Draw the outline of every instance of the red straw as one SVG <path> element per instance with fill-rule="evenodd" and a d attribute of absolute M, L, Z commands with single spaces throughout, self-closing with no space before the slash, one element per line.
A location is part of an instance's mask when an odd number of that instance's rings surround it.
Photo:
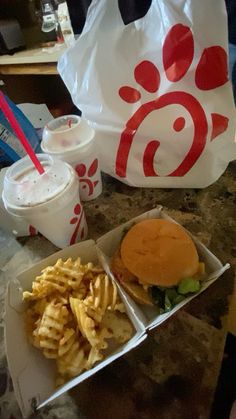
<path fill-rule="evenodd" d="M 22 145 L 38 171 L 40 175 L 44 173 L 44 169 L 37 157 L 31 145 L 27 139 L 22 129 L 16 119 L 5 98 L 1 90 L 0 92 L 0 107 L 2 110 L 5 116 L 8 120 L 12 128 L 19 139 Z"/>

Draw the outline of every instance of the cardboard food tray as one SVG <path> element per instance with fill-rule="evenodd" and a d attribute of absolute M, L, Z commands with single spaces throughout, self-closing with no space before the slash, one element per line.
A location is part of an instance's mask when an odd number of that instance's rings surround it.
<path fill-rule="evenodd" d="M 199 292 L 188 297 L 183 301 L 177 305 L 170 311 L 163 314 L 157 314 L 157 308 L 137 304 L 138 308 L 136 313 L 140 320 L 143 323 L 147 330 L 154 328 L 161 324 L 192 299 L 205 290 L 230 267 L 229 263 L 223 266 L 219 259 L 212 253 L 190 233 L 188 232 L 192 238 L 197 248 L 200 260 L 205 263 L 207 275 Z M 134 218 L 127 222 L 112 230 L 98 239 L 97 244 L 100 252 L 100 256 L 103 260 L 103 265 L 107 272 L 113 279 L 118 284 L 109 266 L 110 259 L 114 253 L 119 247 L 125 230 L 129 229 L 133 225 L 138 222 L 145 219 L 160 218 L 169 220 L 173 222 L 177 222 L 162 212 L 162 207 L 158 205 L 158 207 L 139 216 Z M 131 302 L 131 297 L 127 296 L 127 294 L 123 289 L 123 292 Z M 121 289 L 123 287 L 119 285 Z"/>
<path fill-rule="evenodd" d="M 116 280 L 110 270 L 109 261 L 111 257 L 120 244 L 124 229 L 129 228 L 135 223 L 147 218 L 163 218 L 173 220 L 163 213 L 160 206 L 141 215 L 114 229 L 98 239 L 97 244 L 92 240 L 87 241 L 73 245 L 58 252 L 41 261 L 19 275 L 9 283 L 6 299 L 5 324 L 5 340 L 9 369 L 12 377 L 15 394 L 23 415 L 27 416 L 36 409 L 40 408 L 91 376 L 101 369 L 137 346 L 147 337 L 146 331 L 159 325 L 212 284 L 229 266 L 228 264 L 224 266 L 206 247 L 193 237 L 201 260 L 205 262 L 208 275 L 199 293 L 187 298 L 168 313 L 157 315 L 157 309 L 136 304 Z M 22 291 L 31 289 L 33 279 L 47 266 L 54 264 L 60 258 L 65 259 L 69 257 L 76 258 L 81 257 L 83 263 L 100 261 L 106 271 L 117 285 L 121 297 L 125 305 L 128 316 L 132 322 L 135 330 L 134 336 L 125 344 L 120 347 L 92 368 L 71 380 L 55 391 L 54 383 L 55 371 L 55 365 L 52 361 L 45 358 L 41 352 L 28 343 L 25 332 L 23 314 L 26 306 L 22 302 Z"/>
<path fill-rule="evenodd" d="M 40 274 L 41 270 L 47 266 L 54 264 L 60 258 L 66 259 L 69 257 L 76 258 L 80 256 L 83 264 L 89 262 L 98 263 L 98 258 L 95 242 L 90 240 L 76 244 L 60 251 L 43 260 L 17 276 L 17 278 L 9 283 L 6 299 L 5 320 L 5 339 L 8 364 L 12 379 L 16 397 L 23 415 L 25 417 L 31 414 L 35 408 L 40 408 L 64 393 L 126 353 L 141 343 L 146 337 L 144 325 L 137 316 L 133 314 L 135 309 L 131 304 L 127 304 L 127 300 L 119 286 L 119 290 L 121 297 L 125 304 L 127 313 L 134 327 L 134 335 L 127 343 L 122 345 L 91 369 L 80 374 L 55 391 L 55 363 L 51 360 L 45 358 L 41 352 L 28 343 L 27 337 L 25 331 L 23 314 L 26 306 L 22 302 L 22 294 L 23 290 L 31 290 L 32 282 L 35 277 Z"/>

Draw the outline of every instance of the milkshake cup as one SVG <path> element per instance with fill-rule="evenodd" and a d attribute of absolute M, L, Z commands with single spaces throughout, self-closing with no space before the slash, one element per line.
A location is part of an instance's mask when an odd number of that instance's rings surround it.
<path fill-rule="evenodd" d="M 82 201 L 88 201 L 94 199 L 100 195 L 102 191 L 101 173 L 99 168 L 98 155 L 95 142 L 95 131 L 89 126 L 85 120 L 75 115 L 68 115 L 51 120 L 44 129 L 43 134 L 43 139 L 41 143 L 41 147 L 44 152 L 50 155 L 68 163 L 74 168 L 78 175 L 79 179 L 80 196 Z"/>
<path fill-rule="evenodd" d="M 4 179 L 4 185 L 2 197 L 6 210 L 11 214 L 25 220 L 36 228 L 45 237 L 58 247 L 63 248 L 85 238 L 87 234 L 87 226 L 83 208 L 80 201 L 77 175 L 71 166 L 64 162 L 54 159 L 50 156 L 45 154 L 37 154 L 38 158 L 44 168 L 45 172 L 40 176 L 28 156 L 18 161 L 7 169 Z"/>
<path fill-rule="evenodd" d="M 0 172 L 0 228 L 12 234 L 16 237 L 20 237 L 32 235 L 36 235 L 37 233 L 36 229 L 32 226 L 26 221 L 16 216 L 14 216 L 8 213 L 5 208 L 4 204 L 2 200 L 2 195 L 4 179 L 7 168 L 3 168 Z"/>

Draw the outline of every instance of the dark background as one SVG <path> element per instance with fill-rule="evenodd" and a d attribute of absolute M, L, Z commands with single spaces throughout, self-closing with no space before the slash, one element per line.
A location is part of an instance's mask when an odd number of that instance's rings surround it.
<path fill-rule="evenodd" d="M 40 0 L 0 0 L 0 19 L 14 18 L 18 20 L 23 31 L 32 27 L 36 26 L 40 32 L 39 10 L 41 9 L 40 4 Z M 127 24 L 144 16 L 149 8 L 152 0 L 118 0 L 120 10 L 124 23 Z M 67 0 L 69 10 L 72 24 L 75 34 L 81 33 L 84 25 L 88 8 L 92 0 Z M 52 0 L 53 4 L 57 4 L 61 0 Z"/>

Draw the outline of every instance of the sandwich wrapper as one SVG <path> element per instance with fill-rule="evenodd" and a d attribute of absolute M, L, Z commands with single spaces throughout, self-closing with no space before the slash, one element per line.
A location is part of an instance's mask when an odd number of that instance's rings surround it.
<path fill-rule="evenodd" d="M 45 405 L 94 374 L 101 369 L 137 346 L 147 337 L 147 330 L 155 327 L 162 323 L 193 298 L 210 286 L 225 270 L 229 268 L 229 264 L 224 266 L 208 249 L 193 237 L 200 256 L 200 260 L 205 262 L 208 276 L 199 292 L 187 298 L 168 313 L 157 315 L 156 309 L 142 306 L 135 303 L 116 280 L 110 270 L 109 260 L 120 244 L 124 229 L 131 227 L 135 223 L 147 218 L 163 218 L 173 220 L 163 213 L 160 206 L 135 218 L 104 235 L 96 243 L 91 239 L 66 248 L 48 257 L 20 274 L 9 283 L 5 303 L 5 337 L 7 358 L 16 397 L 23 415 L 27 416 Z M 77 258 L 79 255 L 84 263 L 91 262 L 95 263 L 99 261 L 110 276 L 111 280 L 116 282 L 121 298 L 125 305 L 127 314 L 134 327 L 134 334 L 130 340 L 113 351 L 103 360 L 97 364 L 91 369 L 70 380 L 66 384 L 55 390 L 54 380 L 55 376 L 55 364 L 50 360 L 46 359 L 40 351 L 28 343 L 25 331 L 23 314 L 26 306 L 22 301 L 22 290 L 31 290 L 32 280 L 47 266 L 55 264 L 58 259 Z"/>

